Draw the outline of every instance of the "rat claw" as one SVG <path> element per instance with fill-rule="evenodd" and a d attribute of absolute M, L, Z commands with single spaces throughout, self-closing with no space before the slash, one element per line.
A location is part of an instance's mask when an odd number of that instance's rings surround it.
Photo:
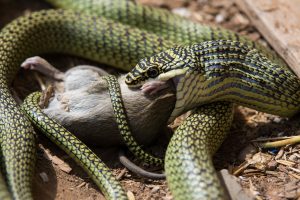
<path fill-rule="evenodd" d="M 63 80 L 64 78 L 64 73 L 60 71 L 57 69 L 44 59 L 38 56 L 34 56 L 34 57 L 27 58 L 21 65 L 22 68 L 27 69 L 34 70 L 39 72 L 47 76 L 57 80 Z"/>

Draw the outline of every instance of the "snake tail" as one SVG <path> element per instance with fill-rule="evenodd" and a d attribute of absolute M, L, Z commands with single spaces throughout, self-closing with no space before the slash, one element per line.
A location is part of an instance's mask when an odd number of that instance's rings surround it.
<path fill-rule="evenodd" d="M 165 174 L 161 173 L 157 173 L 148 171 L 143 169 L 139 166 L 138 166 L 130 160 L 127 157 L 122 149 L 120 149 L 118 157 L 121 164 L 123 165 L 130 171 L 141 177 L 151 179 L 157 180 L 162 179 L 166 179 L 166 178 Z"/>
<path fill-rule="evenodd" d="M 128 199 L 120 184 L 115 178 L 108 167 L 101 161 L 99 157 L 95 154 L 83 143 L 75 136 L 60 125 L 55 121 L 42 112 L 41 108 L 38 105 L 41 94 L 39 91 L 28 96 L 24 101 L 21 108 L 27 115 L 33 124 L 49 138 L 62 149 L 80 165 L 90 176 L 96 184 L 104 194 L 107 199 L 116 199 L 114 200 Z"/>
<path fill-rule="evenodd" d="M 213 167 L 212 160 L 212 156 L 222 143 L 230 127 L 232 120 L 232 107 L 228 105 L 230 103 L 218 102 L 213 104 L 209 104 L 196 108 L 193 112 L 178 128 L 172 137 L 167 149 L 165 160 L 165 171 L 168 185 L 176 200 L 197 199 L 224 199 L 224 193 L 219 180 Z"/>

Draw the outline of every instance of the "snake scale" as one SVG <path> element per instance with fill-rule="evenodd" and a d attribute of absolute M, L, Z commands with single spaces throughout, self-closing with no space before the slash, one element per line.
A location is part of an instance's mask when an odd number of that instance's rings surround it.
<path fill-rule="evenodd" d="M 283 77 L 288 81 L 277 87 L 285 91 L 269 95 L 273 91 L 268 88 L 263 89 L 257 84 L 252 85 L 264 91 L 261 95 L 269 94 L 263 97 L 273 103 L 272 97 L 278 97 L 275 103 L 283 101 L 282 105 L 291 106 L 288 110 L 283 110 L 284 115 L 291 115 L 299 110 L 297 106 L 293 106 L 293 102 L 297 98 L 298 92 L 291 94 L 290 91 L 298 91 L 300 83 L 295 80 L 295 76 L 284 67 L 283 62 L 272 53 L 259 45 L 230 31 L 219 28 L 214 28 L 193 23 L 180 17 L 173 15 L 166 11 L 138 5 L 132 2 L 119 0 L 109 1 L 51 1 L 54 5 L 64 8 L 73 9 L 78 11 L 53 10 L 36 12 L 17 19 L 5 27 L 0 34 L 0 100 L 1 134 L 0 139 L 2 163 L 10 191 L 15 199 L 31 199 L 31 180 L 35 159 L 35 138 L 33 129 L 30 123 L 18 107 L 11 95 L 9 88 L 11 82 L 18 70 L 20 63 L 28 57 L 44 53 L 64 53 L 81 56 L 86 58 L 108 64 L 128 72 L 141 59 L 178 45 L 186 45 L 211 40 L 233 40 L 245 45 L 250 48 L 258 48 L 264 52 L 263 61 L 277 63 L 270 66 L 282 70 L 271 85 L 275 89 Z M 203 139 L 202 134 L 210 134 L 214 124 L 220 133 L 208 139 L 206 151 L 212 153 L 216 150 L 211 144 L 217 145 L 222 139 L 222 128 L 227 129 L 225 119 L 229 123 L 232 119 L 228 116 L 233 106 L 229 103 L 215 103 L 216 107 L 210 105 L 199 108 L 175 134 L 167 151 L 166 162 L 182 161 L 182 157 L 176 158 L 172 152 L 177 152 L 181 149 L 187 149 L 186 155 L 191 155 L 188 150 L 190 146 L 195 147 L 187 131 L 191 124 L 195 123 L 195 137 Z M 177 167 L 179 171 L 173 170 L 175 166 L 166 164 L 166 172 L 171 177 L 168 181 L 173 193 L 177 199 L 200 198 L 188 196 L 182 186 L 187 184 L 187 179 L 178 179 L 181 173 L 193 177 L 199 172 L 189 164 L 184 170 L 182 165 Z M 260 73 L 256 73 L 255 66 L 246 72 L 252 77 L 237 76 L 232 80 L 240 80 L 245 83 L 249 80 L 258 80 L 263 84 L 266 77 Z M 204 191 L 209 187 L 219 189 L 217 181 L 213 181 L 207 185 L 196 183 L 203 186 L 204 196 L 208 198 L 221 198 L 221 192 L 215 196 L 211 190 Z M 205 112 L 204 121 L 212 122 L 207 127 L 200 125 L 193 121 L 201 115 L 198 111 Z M 166 55 L 178 57 L 183 55 L 176 48 L 168 51 Z M 214 54 L 217 50 L 208 45 L 207 52 L 211 52 L 212 60 L 217 60 L 215 56 L 222 56 L 218 53 Z M 197 154 L 191 160 L 201 167 L 206 167 Z M 186 134 L 190 144 L 188 148 L 183 146 L 181 137 Z M 217 74 L 225 74 L 230 77 L 230 70 L 228 71 L 215 67 Z M 132 78 L 145 74 L 136 68 L 130 76 Z M 204 171 L 204 175 L 214 180 L 214 176 L 213 171 Z M 207 86 L 219 86 L 223 82 L 215 80 Z M 257 104 L 254 98 L 244 104 L 252 106 Z M 238 50 L 232 53 L 239 56 L 245 55 Z M 225 50 L 222 55 L 227 56 L 232 52 Z M 232 43 L 233 52 L 239 48 Z M 211 161 L 204 155 L 205 164 Z M 281 110 L 277 109 L 273 113 L 281 114 Z M 211 115 L 221 110 L 225 110 L 217 115 Z M 114 196 L 104 191 L 108 198 Z M 194 98 L 189 98 L 186 102 L 191 103 Z M 198 105 L 198 102 L 193 102 L 190 106 Z M 180 79 L 179 86 L 186 79 Z M 269 73 L 268 77 L 273 77 L 273 73 Z M 156 59 L 149 59 L 151 64 Z M 215 77 L 208 73 L 208 78 Z M 184 93 L 187 86 L 182 86 Z M 111 193 L 121 192 L 117 189 Z M 206 75 L 206 71 L 202 70 L 202 74 Z M 259 104 L 260 108 L 264 108 L 263 104 Z M 161 70 L 160 73 L 168 71 Z M 243 88 L 242 92 L 248 90 Z M 81 12 L 91 12 L 91 14 Z M 289 83 L 294 83 L 293 87 Z M 203 96 L 209 98 L 209 95 Z M 235 102 L 234 98 L 230 99 Z M 209 68 L 213 71 L 213 67 Z"/>

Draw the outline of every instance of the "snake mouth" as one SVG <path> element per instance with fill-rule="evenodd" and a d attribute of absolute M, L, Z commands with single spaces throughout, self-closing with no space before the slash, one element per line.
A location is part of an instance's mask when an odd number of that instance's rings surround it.
<path fill-rule="evenodd" d="M 158 93 L 163 90 L 168 89 L 174 91 L 175 91 L 175 85 L 171 78 L 170 80 L 166 81 L 154 80 L 148 81 L 144 84 L 140 88 L 145 95 L 154 95 Z"/>
<path fill-rule="evenodd" d="M 174 88 L 175 89 L 176 89 L 180 81 L 184 76 L 185 75 L 180 75 L 176 76 L 170 79 L 171 82 L 172 80 L 172 84 Z"/>
<path fill-rule="evenodd" d="M 138 89 L 142 87 L 145 83 L 145 81 L 144 81 L 142 82 L 141 82 L 137 84 L 131 85 L 127 84 L 127 87 L 131 89 Z"/>
<path fill-rule="evenodd" d="M 172 91 L 176 91 L 176 89 L 180 80 L 183 76 L 184 75 L 179 75 L 172 78 L 170 78 L 167 80 L 149 79 L 145 81 L 140 81 L 139 83 L 135 84 L 127 84 L 127 87 L 134 90 L 139 89 L 146 95 L 155 95 L 161 91 L 167 89 L 171 90 Z"/>

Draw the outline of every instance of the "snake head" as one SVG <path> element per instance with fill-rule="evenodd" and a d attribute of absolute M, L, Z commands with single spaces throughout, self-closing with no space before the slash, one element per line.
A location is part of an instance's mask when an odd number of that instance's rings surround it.
<path fill-rule="evenodd" d="M 126 75 L 125 80 L 126 84 L 130 87 L 138 87 L 148 80 L 157 78 L 161 72 L 162 67 L 163 63 L 156 62 L 152 59 L 155 59 L 155 56 L 146 58 L 140 60 L 136 66 Z"/>
<path fill-rule="evenodd" d="M 157 82 L 162 83 L 172 79 L 175 80 L 179 76 L 183 75 L 188 69 L 189 59 L 187 55 L 190 55 L 186 52 L 188 48 L 180 47 L 177 47 L 164 51 L 153 56 L 145 58 L 139 61 L 139 62 L 126 76 L 125 80 L 126 84 L 130 87 L 138 87 L 142 86 L 146 84 L 147 85 L 152 84 L 153 87 L 160 86 L 163 84 L 157 84 Z"/>

